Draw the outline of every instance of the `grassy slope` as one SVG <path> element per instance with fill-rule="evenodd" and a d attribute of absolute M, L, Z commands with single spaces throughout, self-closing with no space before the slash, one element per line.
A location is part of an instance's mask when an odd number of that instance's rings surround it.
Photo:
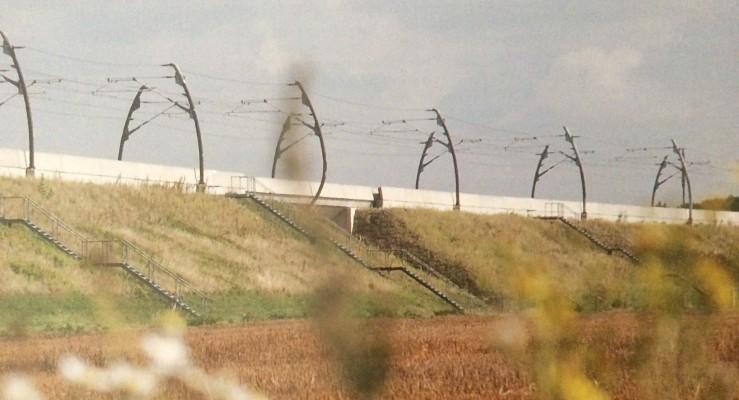
<path fill-rule="evenodd" d="M 447 307 L 408 283 L 383 279 L 360 269 L 347 258 L 330 249 L 315 245 L 279 223 L 256 206 L 223 197 L 181 193 L 173 188 L 83 184 L 55 181 L 0 178 L 0 194 L 28 196 L 61 217 L 70 225 L 90 237 L 124 238 L 151 253 L 166 266 L 189 279 L 212 298 L 209 317 L 219 321 L 239 321 L 243 319 L 304 316 L 308 308 L 314 288 L 324 285 L 341 283 L 349 286 L 355 294 L 357 312 L 363 314 L 429 315 Z M 67 321 L 77 317 L 61 318 L 58 314 L 87 315 L 82 327 L 106 326 L 95 313 L 103 309 L 111 322 L 145 322 L 164 304 L 142 296 L 140 286 L 127 280 L 121 271 L 81 265 L 32 235 L 22 226 L 12 228 L 0 227 L 0 275 L 4 284 L 0 288 L 0 315 L 10 315 L 13 308 L 35 309 L 34 315 L 57 315 L 44 321 L 31 323 L 31 328 L 71 329 L 56 319 Z M 0 318 L 0 331 L 6 330 L 17 317 Z M 54 296 L 59 297 L 59 302 L 47 301 Z"/>
<path fill-rule="evenodd" d="M 411 210 L 360 211 L 357 222 L 358 233 L 383 246 L 399 245 L 408 248 L 430 261 L 454 279 L 501 306 L 508 306 L 513 295 L 510 278 L 518 270 L 535 266 L 546 271 L 569 296 L 584 307 L 607 308 L 613 306 L 634 305 L 635 267 L 624 258 L 608 255 L 571 229 L 558 222 L 540 220 L 510 215 L 481 215 L 416 209 Z M 726 270 L 735 271 L 739 265 L 739 229 L 728 227 L 700 226 L 692 227 L 649 224 L 629 225 L 594 221 L 585 223 L 586 228 L 596 232 L 608 242 L 625 244 L 645 258 L 649 241 L 660 240 L 674 247 L 661 253 L 669 268 L 684 269 L 690 266 L 682 265 L 694 255 L 710 256 L 718 260 Z M 734 281 L 739 282 L 739 276 L 733 275 Z"/>
<path fill-rule="evenodd" d="M 72 331 L 98 329 L 117 324 L 140 324 L 148 320 L 147 312 L 162 306 L 149 292 L 129 283 L 123 276 L 101 268 L 82 265 L 33 235 L 24 227 L 16 225 L 9 228 L 0 228 L 0 280 L 3 284 L 0 288 L 0 333 L 19 334 L 26 330 L 39 331 Z"/>
<path fill-rule="evenodd" d="M 670 241 L 673 248 L 667 250 L 677 254 L 682 249 L 687 249 L 692 255 L 717 259 L 739 283 L 739 228 L 727 226 L 697 225 L 689 227 L 682 225 L 652 224 L 616 224 L 596 220 L 585 222 L 583 226 L 600 237 L 606 238 L 610 242 L 642 253 L 646 252 L 645 246 L 656 241 Z"/>

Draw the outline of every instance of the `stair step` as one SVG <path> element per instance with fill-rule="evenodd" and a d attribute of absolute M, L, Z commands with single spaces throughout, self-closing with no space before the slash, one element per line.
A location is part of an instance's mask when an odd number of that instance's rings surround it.
<path fill-rule="evenodd" d="M 152 288 L 159 293 L 173 302 L 174 304 L 182 309 L 187 311 L 196 316 L 201 316 L 193 308 L 186 304 L 173 293 L 163 288 L 157 283 L 150 278 L 146 276 L 141 272 L 127 263 L 120 264 L 126 271 L 144 281 Z M 68 247 L 60 240 L 50 233 L 45 231 L 32 222 L 27 220 L 26 225 L 42 237 L 52 243 L 67 254 L 77 259 L 81 259 L 81 257 L 74 251 Z"/>
<path fill-rule="evenodd" d="M 248 197 L 269 210 L 293 228 L 308 237 L 310 237 L 309 233 L 300 225 L 290 218 L 282 214 L 282 213 L 259 198 L 253 195 L 248 195 Z M 334 239 L 330 238 L 328 241 L 364 267 L 384 275 L 385 270 L 383 269 L 373 267 L 355 253 L 346 245 Z M 437 289 L 432 286 L 425 280 L 420 277 L 415 273 L 406 269 L 405 272 L 418 281 L 422 285 L 430 289 L 434 294 L 452 305 L 459 310 L 463 310 L 462 307 Z"/>
<path fill-rule="evenodd" d="M 178 307 L 194 315 L 195 316 L 200 317 L 200 314 L 196 312 L 193 308 L 185 303 L 173 293 L 168 290 L 163 288 L 157 283 L 147 277 L 135 268 L 127 264 L 122 264 L 123 268 L 130 273 L 136 276 L 143 281 L 150 285 L 150 287 L 161 295 L 165 297 L 173 303 Z"/>
<path fill-rule="evenodd" d="M 604 242 L 597 238 L 593 234 L 586 230 L 575 225 L 569 221 L 565 219 L 560 217 L 558 219 L 584 236 L 590 240 L 596 245 L 612 254 L 612 253 L 617 251 L 620 252 L 627 257 L 633 262 L 638 262 L 638 259 L 631 253 L 627 250 L 619 247 L 610 247 Z"/>

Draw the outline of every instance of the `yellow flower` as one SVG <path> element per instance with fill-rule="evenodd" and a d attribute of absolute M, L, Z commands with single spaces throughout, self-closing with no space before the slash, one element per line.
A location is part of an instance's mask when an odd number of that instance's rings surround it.
<path fill-rule="evenodd" d="M 703 260 L 699 262 L 694 271 L 695 276 L 700 285 L 707 294 L 714 306 L 720 309 L 726 309 L 732 307 L 736 289 L 733 280 L 726 271 L 714 262 L 707 260 Z"/>

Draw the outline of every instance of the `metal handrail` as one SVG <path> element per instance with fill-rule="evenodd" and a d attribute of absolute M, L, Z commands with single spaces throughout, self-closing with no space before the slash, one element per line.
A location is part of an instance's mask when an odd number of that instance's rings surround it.
<path fill-rule="evenodd" d="M 385 263 L 389 266 L 393 265 L 393 258 L 400 258 L 397 254 L 402 251 L 406 255 L 413 258 L 416 264 L 423 270 L 429 273 L 433 276 L 455 287 L 459 286 L 426 264 L 411 253 L 404 249 L 398 250 L 394 249 L 388 250 L 373 245 L 353 235 L 345 230 L 333 221 L 324 217 L 314 219 L 324 228 L 322 230 L 328 240 L 342 241 L 348 245 L 351 250 L 366 257 L 377 255 L 386 259 Z M 239 191 L 242 187 L 240 181 L 247 180 L 247 187 L 245 194 L 254 196 L 256 193 L 256 179 L 253 177 L 239 176 L 237 177 L 232 177 L 232 185 L 235 178 L 239 183 Z M 282 213 L 289 215 L 294 213 L 292 213 L 291 207 L 283 207 L 275 206 L 273 201 L 271 207 L 278 207 Z M 276 194 L 265 187 L 263 192 L 269 195 Z M 252 191 L 250 193 L 248 187 L 252 187 Z"/>
<path fill-rule="evenodd" d="M 29 198 L 22 196 L 0 196 L 0 199 L 6 200 L 7 199 L 14 199 L 21 200 L 25 203 L 23 208 L 24 210 L 24 214 L 22 219 L 29 221 L 30 219 L 30 210 L 32 209 L 39 212 L 51 220 L 56 224 L 84 241 L 86 237 L 67 224 L 60 218 L 44 208 Z"/>
<path fill-rule="evenodd" d="M 555 217 L 570 218 L 572 217 L 565 214 L 570 214 L 574 215 L 577 219 L 581 219 L 581 213 L 573 209 L 562 202 L 545 202 L 545 215 L 551 217 Z"/>
<path fill-rule="evenodd" d="M 24 198 L 32 207 L 56 222 L 67 230 L 79 237 L 84 239 L 84 235 L 78 232 L 70 226 L 66 224 L 63 220 L 49 211 L 39 205 L 39 204 L 28 198 Z"/>
<path fill-rule="evenodd" d="M 383 256 L 387 259 L 386 262 L 389 265 L 393 264 L 389 258 L 396 257 L 391 251 L 390 253 L 383 249 L 372 245 L 361 239 L 356 237 L 349 233 L 333 221 L 319 215 L 315 220 L 319 225 L 326 229 L 321 229 L 326 239 L 338 241 L 337 242 L 341 241 L 347 245 L 355 252 L 366 257 L 372 256 L 376 254 Z M 281 207 L 277 206 L 284 214 L 293 214 L 290 207 Z M 266 188 L 266 194 L 275 194 Z M 272 202 L 274 208 L 275 202 Z M 277 202 L 282 204 L 282 202 Z"/>
<path fill-rule="evenodd" d="M 34 223 L 42 227 L 51 231 L 55 236 L 59 236 L 61 231 L 66 236 L 71 236 L 71 238 L 65 238 L 68 245 L 74 245 L 75 249 L 80 255 L 84 255 L 86 237 L 71 227 L 58 217 L 27 197 L 19 196 L 0 196 L 0 199 L 5 203 L 10 200 L 16 200 L 20 202 L 21 210 L 20 219 L 29 223 Z M 32 217 L 36 214 L 46 219 L 43 223 L 37 218 Z M 3 208 L 3 215 L 5 210 Z"/>
<path fill-rule="evenodd" d="M 125 259 L 127 262 L 129 255 L 129 250 L 130 250 L 147 260 L 147 266 L 152 266 L 166 275 L 174 279 L 178 283 L 187 288 L 195 294 L 205 299 L 210 300 L 210 298 L 203 292 L 193 287 L 189 280 L 188 280 L 181 275 L 167 268 L 153 258 L 153 256 L 126 240 L 120 239 L 119 242 L 124 246 L 125 252 Z"/>
<path fill-rule="evenodd" d="M 256 191 L 256 178 L 248 176 L 231 176 L 230 181 L 230 188 L 233 193 L 235 188 L 237 194 L 241 191 L 243 187 L 242 185 L 242 181 L 246 181 L 247 183 L 244 189 L 244 194 L 254 194 Z M 238 185 L 234 185 L 234 181 L 235 179 Z"/>
<path fill-rule="evenodd" d="M 203 292 L 195 288 L 187 279 L 157 262 L 152 256 L 130 242 L 122 239 L 89 239 L 66 223 L 62 219 L 29 198 L 22 196 L 8 196 L 0 195 L 0 206 L 5 206 L 5 200 L 17 200 L 21 202 L 22 209 L 20 219 L 27 222 L 39 222 L 31 219 L 33 213 L 37 212 L 47 218 L 53 226 L 52 234 L 58 235 L 60 228 L 79 242 L 80 247 L 78 253 L 83 259 L 88 259 L 92 256 L 91 245 L 97 243 L 117 243 L 121 245 L 120 259 L 106 260 L 115 262 L 128 263 L 130 254 L 135 254 L 147 261 L 146 266 L 150 269 L 149 274 L 153 282 L 154 272 L 161 273 L 174 280 L 176 294 L 180 296 L 180 289 L 183 288 L 201 298 L 202 303 L 205 307 L 210 298 Z M 4 213 L 5 207 L 0 207 L 1 217 L 6 217 Z"/>
<path fill-rule="evenodd" d="M 401 265 L 400 267 L 393 266 L 393 258 L 398 258 L 393 252 L 389 252 L 381 248 L 373 246 L 359 238 L 356 237 L 347 232 L 332 220 L 319 216 L 315 220 L 319 225 L 324 238 L 337 243 L 341 240 L 345 241 L 351 251 L 358 256 L 363 255 L 367 257 L 377 254 L 386 258 L 385 262 L 386 266 L 374 266 L 358 260 L 362 264 L 369 269 L 378 273 L 384 276 L 384 272 L 396 270 L 401 271 L 418 283 L 425 287 L 439 297 L 459 311 L 463 311 L 463 308 L 429 283 L 410 271 L 407 267 Z M 291 207 L 281 207 L 274 205 L 274 203 L 283 203 L 278 201 L 272 203 L 271 208 L 280 208 L 281 214 L 290 214 Z M 252 192 L 251 197 L 256 200 L 263 201 L 258 199 Z M 447 279 L 440 279 L 446 283 L 449 283 Z M 341 249 L 346 252 L 348 250 L 343 248 Z M 366 260 L 370 263 L 374 260 Z"/>

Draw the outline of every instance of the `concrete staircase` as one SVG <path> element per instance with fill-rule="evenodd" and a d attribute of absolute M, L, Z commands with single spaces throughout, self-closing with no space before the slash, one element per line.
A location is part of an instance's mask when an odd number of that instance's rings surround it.
<path fill-rule="evenodd" d="M 186 303 L 176 294 L 162 287 L 154 280 L 136 268 L 126 263 L 121 263 L 121 268 L 142 282 L 151 289 L 169 302 L 175 305 L 175 307 L 185 311 L 194 316 L 201 317 L 201 314 L 199 313 Z"/>
<path fill-rule="evenodd" d="M 185 289 L 196 297 L 200 297 L 203 308 L 207 307 L 208 298 L 183 277 L 169 270 L 154 260 L 153 257 L 125 240 L 113 240 L 105 239 L 97 240 L 89 239 L 69 226 L 60 218 L 26 197 L 16 196 L 0 196 L 0 223 L 10 225 L 18 222 L 35 234 L 75 260 L 89 262 L 96 265 L 101 265 L 119 267 L 178 309 L 197 317 L 202 315 L 185 302 L 181 292 Z M 166 278 L 174 288 L 165 288 L 161 280 L 156 279 L 156 275 Z M 146 267 L 147 274 L 132 265 L 135 260 Z"/>
<path fill-rule="evenodd" d="M 414 264 L 417 268 L 426 272 L 438 279 L 444 281 L 447 285 L 452 286 L 463 292 L 472 299 L 481 304 L 486 304 L 486 301 L 470 292 L 468 289 L 461 286 L 437 270 L 420 258 L 406 249 L 384 249 L 384 251 L 393 254 L 409 263 Z"/>
<path fill-rule="evenodd" d="M 560 216 L 548 216 L 546 217 L 539 217 L 540 219 L 549 220 L 557 220 L 579 233 L 585 237 L 594 244 L 605 251 L 610 255 L 618 254 L 626 258 L 634 264 L 638 265 L 641 260 L 628 250 L 618 246 L 610 246 L 596 237 L 590 232 L 567 219 Z M 682 274 L 678 272 L 671 272 L 663 274 L 665 276 L 674 279 L 690 287 L 702 296 L 707 296 L 707 293 L 692 281 Z"/>
<path fill-rule="evenodd" d="M 299 225 L 292 219 L 271 205 L 267 202 L 252 194 L 248 194 L 244 196 L 249 198 L 280 219 L 289 226 L 307 238 L 312 239 L 311 235 L 303 228 Z"/>
<path fill-rule="evenodd" d="M 549 220 L 557 220 L 579 233 L 595 245 L 609 254 L 609 255 L 618 254 L 626 258 L 635 264 L 639 264 L 639 259 L 632 253 L 628 250 L 618 246 L 611 246 L 596 237 L 590 232 L 567 219 L 559 216 L 552 217 L 539 217 L 540 219 Z"/>
<path fill-rule="evenodd" d="M 62 242 L 52 235 L 30 221 L 22 220 L 22 223 L 29 229 L 37 235 L 48 242 L 52 244 L 60 250 L 69 256 L 77 260 L 82 260 L 82 256 L 67 246 Z"/>
<path fill-rule="evenodd" d="M 386 272 L 398 271 L 403 273 L 414 280 L 419 284 L 424 287 L 458 311 L 463 313 L 464 309 L 461 305 L 439 290 L 413 271 L 405 267 L 377 267 L 379 268 L 372 268 L 377 271 L 388 271 Z"/>
<path fill-rule="evenodd" d="M 428 290 L 434 295 L 454 308 L 458 312 L 464 313 L 464 308 L 459 304 L 414 271 L 404 266 L 392 267 L 379 267 L 374 265 L 369 261 L 362 257 L 348 245 L 336 238 L 342 236 L 336 232 L 336 236 L 332 235 L 327 237 L 328 242 L 361 266 L 371 271 L 382 274 L 389 272 L 401 272 L 412 279 L 415 282 Z M 296 231 L 311 240 L 316 240 L 315 236 L 309 232 L 286 213 L 280 210 L 273 205 L 263 200 L 252 193 L 245 194 L 229 194 L 228 196 L 234 198 L 244 198 L 249 199 L 268 211 Z M 360 242 L 355 239 L 351 239 L 351 235 L 345 234 L 343 238 L 348 241 L 353 240 L 356 245 Z"/>
<path fill-rule="evenodd" d="M 373 267 L 366 261 L 358 255 L 349 247 L 334 239 L 329 239 L 330 242 L 337 248 L 349 257 L 364 267 L 373 270 L 378 269 Z"/>

